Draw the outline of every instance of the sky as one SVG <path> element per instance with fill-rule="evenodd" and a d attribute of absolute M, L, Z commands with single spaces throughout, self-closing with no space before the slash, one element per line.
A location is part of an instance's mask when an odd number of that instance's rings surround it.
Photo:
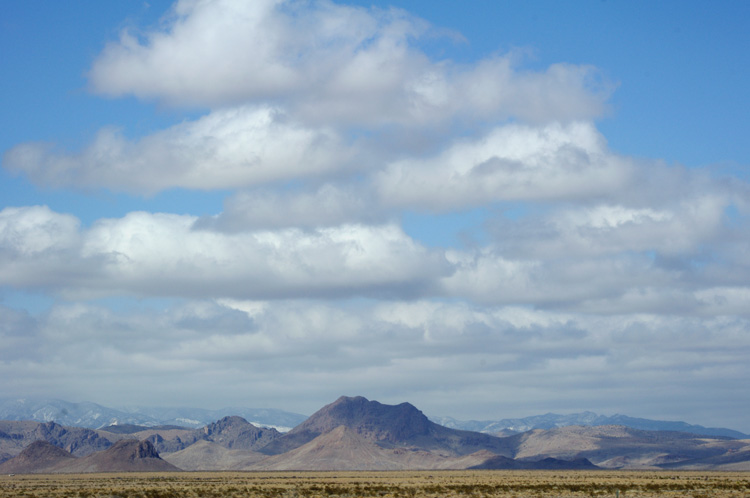
<path fill-rule="evenodd" d="M 46 397 L 116 406 L 257 407 L 309 414 L 342 395 L 361 395 L 390 405 L 408 401 L 428 415 L 487 420 L 583 410 L 725 427 L 750 433 L 750 125 L 750 2 L 736 1 L 443 1 L 198 0 L 119 2 L 5 0 L 0 6 L 0 376 L 0 398 Z"/>

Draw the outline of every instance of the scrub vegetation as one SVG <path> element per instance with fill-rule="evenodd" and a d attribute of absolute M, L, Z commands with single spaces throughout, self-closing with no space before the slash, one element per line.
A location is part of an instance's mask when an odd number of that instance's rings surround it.
<path fill-rule="evenodd" d="M 0 476 L 0 498 L 34 497 L 45 498 L 97 498 L 101 497 L 166 498 L 189 497 L 216 498 L 356 498 L 435 498 L 466 497 L 471 498 L 494 497 L 683 497 L 697 498 L 722 497 L 750 497 L 750 473 L 746 472 L 584 471 L 404 471 L 400 472 L 222 472 L 20 475 Z"/>

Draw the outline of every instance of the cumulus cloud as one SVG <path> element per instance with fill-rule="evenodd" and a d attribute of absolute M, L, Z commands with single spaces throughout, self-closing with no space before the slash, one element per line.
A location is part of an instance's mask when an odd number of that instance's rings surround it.
<path fill-rule="evenodd" d="M 26 143 L 13 148 L 5 154 L 5 167 L 12 172 L 25 174 L 34 182 L 45 186 L 89 189 L 104 188 L 135 193 L 152 193 L 175 187 L 200 190 L 227 189 L 328 174 L 349 166 L 354 153 L 335 131 L 325 128 L 308 128 L 290 119 L 277 109 L 262 106 L 232 108 L 215 111 L 195 121 L 185 122 L 135 141 L 126 139 L 117 129 L 102 129 L 91 144 L 79 153 L 62 153 L 48 144 Z"/>
<path fill-rule="evenodd" d="M 109 96 L 134 95 L 141 98 L 156 98 L 170 103 L 214 107 L 248 102 L 271 101 L 283 103 L 308 120 L 375 125 L 386 123 L 428 123 L 456 116 L 506 117 L 511 115 L 530 120 L 589 118 L 601 114 L 610 89 L 592 67 L 558 64 L 541 73 L 516 70 L 517 56 L 493 57 L 465 67 L 448 61 L 432 61 L 418 46 L 417 40 L 431 29 L 426 23 L 399 9 L 369 9 L 340 5 L 325 1 L 307 2 L 266 0 L 249 3 L 233 0 L 206 2 L 183 0 L 176 3 L 162 29 L 140 34 L 124 31 L 117 42 L 110 43 L 95 61 L 89 75 L 93 90 Z"/>
<path fill-rule="evenodd" d="M 540 201 L 603 197 L 631 187 L 635 169 L 631 162 L 608 152 L 604 139 L 590 123 L 575 122 L 565 125 L 556 123 L 540 127 L 509 125 L 496 128 L 482 138 L 459 141 L 432 158 L 409 158 L 393 162 L 375 177 L 375 185 L 379 195 L 395 205 L 419 207 L 436 211 L 443 211 L 501 201 Z"/>
<path fill-rule="evenodd" d="M 295 228 L 226 234 L 193 229 L 197 218 L 192 216 L 135 212 L 119 219 L 103 219 L 87 230 L 76 231 L 77 220 L 42 208 L 8 208 L 0 212 L 0 243 L 0 274 L 5 282 L 21 288 L 39 288 L 60 291 L 70 296 L 87 297 L 125 293 L 152 296 L 209 296 L 270 298 L 312 296 L 387 295 L 412 295 L 432 286 L 436 278 L 451 270 L 442 256 L 419 245 L 394 224 L 371 226 L 351 224 L 306 231 Z M 58 236 L 47 229 L 63 226 Z"/>
<path fill-rule="evenodd" d="M 335 173 L 380 169 L 383 161 L 394 155 L 413 153 L 447 140 L 453 125 L 483 128 L 510 119 L 540 124 L 556 121 L 589 120 L 603 114 L 610 88 L 592 67 L 558 63 L 542 71 L 523 70 L 519 54 L 496 55 L 473 63 L 459 64 L 446 60 L 432 60 L 419 47 L 419 38 L 432 30 L 426 23 L 399 9 L 366 9 L 321 1 L 309 2 L 265 0 L 251 3 L 234 0 L 198 1 L 178 0 L 160 29 L 142 33 L 123 32 L 118 42 L 110 42 L 94 62 L 88 77 L 95 92 L 115 97 L 129 95 L 210 110 L 206 115 L 140 138 L 128 139 L 118 127 L 102 128 L 90 144 L 79 151 L 63 151 L 54 144 L 30 142 L 17 145 L 4 155 L 4 167 L 13 173 L 26 175 L 33 183 L 56 188 L 105 189 L 150 194 L 172 188 L 204 190 L 255 187 L 281 181 L 308 181 L 324 179 Z M 391 165 L 390 174 L 395 175 L 417 159 L 406 159 L 406 164 Z M 509 166 L 487 164 L 484 169 Z M 566 130 L 581 136 L 587 131 Z M 504 140 L 494 135 L 486 140 Z"/>

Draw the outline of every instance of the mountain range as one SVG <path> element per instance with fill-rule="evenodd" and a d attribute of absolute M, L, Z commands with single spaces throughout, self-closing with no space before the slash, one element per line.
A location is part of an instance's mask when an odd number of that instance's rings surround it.
<path fill-rule="evenodd" d="M 155 426 L 172 425 L 184 427 L 199 428 L 226 416 L 234 415 L 242 417 L 261 427 L 273 427 L 283 432 L 287 431 L 303 422 L 307 416 L 274 409 L 259 409 L 239 407 L 228 407 L 216 410 L 193 408 L 135 407 L 118 409 L 106 407 L 92 402 L 74 403 L 55 399 L 0 399 L 0 420 L 30 420 L 44 422 L 53 421 L 61 425 L 97 429 L 112 425 L 124 425 Z"/>
<path fill-rule="evenodd" d="M 658 468 L 750 470 L 750 441 L 731 437 L 698 435 L 686 432 L 643 430 L 619 425 L 569 426 L 531 430 L 507 436 L 502 436 L 447 427 L 432 421 L 411 404 L 387 405 L 361 397 L 343 397 L 324 407 L 286 433 L 270 428 L 259 427 L 238 416 L 227 416 L 197 429 L 173 426 L 118 425 L 95 429 L 63 426 L 54 422 L 0 421 L 0 470 L 4 472 L 67 472 L 90 471 L 164 470 L 168 464 L 183 470 L 374 470 L 500 468 L 515 469 Z M 41 447 L 39 440 L 50 444 Z"/>
<path fill-rule="evenodd" d="M 434 417 L 430 419 L 435 422 L 447 427 L 501 435 L 509 435 L 537 429 L 549 429 L 570 426 L 595 426 L 618 425 L 638 429 L 656 431 L 676 431 L 702 435 L 717 436 L 736 438 L 750 438 L 750 436 L 741 432 L 724 428 L 710 428 L 678 421 L 663 421 L 632 417 L 618 414 L 611 416 L 600 415 L 586 410 L 585 412 L 563 415 L 550 413 L 522 418 L 504 419 L 497 421 L 462 421 L 447 417 Z"/>
<path fill-rule="evenodd" d="M 111 408 L 90 402 L 75 403 L 61 400 L 40 398 L 29 399 L 0 399 L 0 420 L 27 420 L 43 422 L 53 421 L 61 425 L 97 429 L 113 425 L 129 425 L 153 427 L 170 425 L 191 428 L 200 428 L 227 416 L 239 416 L 259 427 L 274 428 L 281 432 L 287 432 L 305 421 L 308 416 L 276 409 L 264 409 L 240 407 L 229 407 L 213 410 L 196 408 L 152 407 Z M 478 421 L 474 420 L 465 421 L 445 416 L 429 416 L 430 420 L 444 427 L 498 435 L 511 435 L 535 429 L 549 429 L 570 426 L 590 426 L 619 425 L 645 430 L 677 431 L 703 435 L 737 438 L 750 438 L 748 434 L 725 428 L 709 428 L 680 421 L 663 421 L 619 415 L 606 416 L 586 411 L 564 415 L 551 413 L 520 418 Z"/>

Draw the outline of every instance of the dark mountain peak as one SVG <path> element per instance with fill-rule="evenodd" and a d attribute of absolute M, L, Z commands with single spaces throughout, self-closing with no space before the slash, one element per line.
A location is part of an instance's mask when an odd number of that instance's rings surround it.
<path fill-rule="evenodd" d="M 40 423 L 37 427 L 35 431 L 36 435 L 40 436 L 41 439 L 47 440 L 51 437 L 58 437 L 62 436 L 68 432 L 65 427 L 60 425 L 53 421 L 47 421 L 49 422 Z"/>
<path fill-rule="evenodd" d="M 136 439 L 121 439 L 107 449 L 70 462 L 57 470 L 64 472 L 127 472 L 176 471 L 181 470 L 162 459 L 151 442 L 146 440 L 140 441 Z"/>
<path fill-rule="evenodd" d="M 124 460 L 132 460 L 148 458 L 154 458 L 161 459 L 154 445 L 148 440 L 139 441 L 135 439 L 123 439 L 113 444 L 109 449 L 105 450 L 105 453 L 112 458 Z"/>
<path fill-rule="evenodd" d="M 200 439 L 215 442 L 227 448 L 234 449 L 253 449 L 264 446 L 281 435 L 275 428 L 267 429 L 257 427 L 241 417 L 237 416 L 227 416 L 202 428 Z"/>
<path fill-rule="evenodd" d="M 428 434 L 432 424 L 422 412 L 409 403 L 402 403 L 398 405 L 386 405 L 375 401 L 371 401 L 361 396 L 351 397 L 342 396 L 334 402 L 322 408 L 301 425 L 294 429 L 292 433 L 307 432 L 315 434 L 327 433 L 342 425 L 354 430 L 369 439 L 380 441 L 399 442 L 416 436 Z"/>
<path fill-rule="evenodd" d="M 50 460 L 60 458 L 76 458 L 67 451 L 44 440 L 37 440 L 28 445 L 18 456 L 24 458 L 31 460 Z"/>
<path fill-rule="evenodd" d="M 203 429 L 204 434 L 208 436 L 215 434 L 223 433 L 229 431 L 254 429 L 261 430 L 243 418 L 238 416 L 226 416 L 215 422 L 206 425 Z"/>
<path fill-rule="evenodd" d="M 31 473 L 47 471 L 58 465 L 68 461 L 77 459 L 67 451 L 44 440 L 36 440 L 23 449 L 17 456 L 3 463 L 0 467 L 0 471 L 5 472 Z"/>
<path fill-rule="evenodd" d="M 99 451 L 107 448 L 112 444 L 108 440 L 102 437 L 95 431 L 90 429 L 70 427 L 63 426 L 53 421 L 49 421 L 44 423 L 39 423 L 31 432 L 30 436 L 34 439 L 45 440 L 68 451 L 76 456 L 84 456 L 96 451 Z"/>

